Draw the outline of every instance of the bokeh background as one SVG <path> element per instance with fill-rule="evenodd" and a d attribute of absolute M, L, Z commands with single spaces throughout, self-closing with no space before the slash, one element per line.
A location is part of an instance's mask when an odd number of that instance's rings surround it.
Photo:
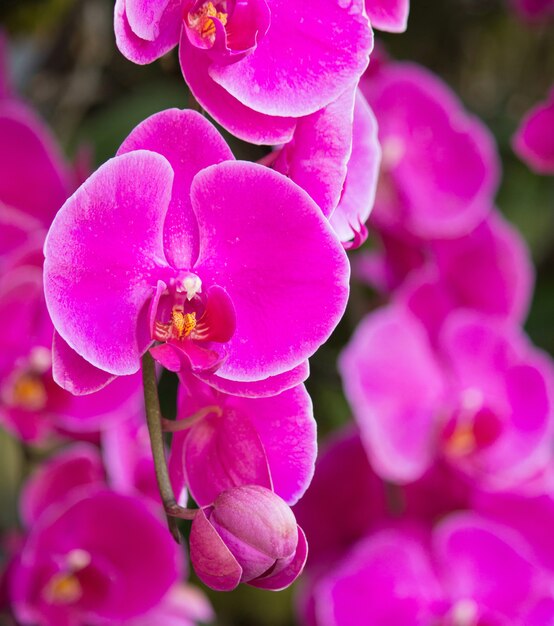
<path fill-rule="evenodd" d="M 468 109 L 479 116 L 495 134 L 503 163 L 503 178 L 497 200 L 498 206 L 523 234 L 531 248 L 537 272 L 536 292 L 526 328 L 534 342 L 554 355 L 554 178 L 534 175 L 512 152 L 509 141 L 525 111 L 545 97 L 554 79 L 554 35 L 550 24 L 524 24 L 512 11 L 508 0 L 413 0 L 407 33 L 400 35 L 376 34 L 392 57 L 415 61 L 434 71 L 454 89 Z M 113 0 L 0 0 L 0 22 L 9 39 L 9 71 L 17 90 L 42 114 L 68 155 L 88 154 L 93 168 L 112 156 L 131 128 L 150 114 L 172 106 L 183 108 L 197 107 L 181 76 L 175 51 L 150 66 L 140 67 L 125 60 L 115 48 L 112 23 Z M 312 359 L 312 374 L 307 384 L 313 398 L 321 438 L 350 419 L 336 368 L 336 358 L 363 314 L 380 303 L 366 287 L 354 284 L 347 314 L 330 342 Z M 284 626 L 295 623 L 293 609 L 294 588 L 274 595 L 243 586 L 229 594 L 210 593 L 221 626 Z M 4 533 L 17 522 L 16 498 L 21 482 L 40 455 L 0 432 L 0 522 Z M 237 158 L 257 160 L 268 150 L 239 142 L 223 131 Z M 174 385 L 170 377 L 161 381 L 166 413 L 172 411 Z"/>

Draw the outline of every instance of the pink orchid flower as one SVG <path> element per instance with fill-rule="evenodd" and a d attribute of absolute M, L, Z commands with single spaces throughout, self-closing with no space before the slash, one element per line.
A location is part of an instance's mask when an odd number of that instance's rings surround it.
<path fill-rule="evenodd" d="M 492 210 L 487 217 L 470 232 L 460 238 L 425 240 L 397 231 L 379 231 L 377 249 L 363 252 L 354 259 L 354 272 L 357 277 L 379 291 L 389 294 L 396 300 L 404 302 L 424 323 L 432 338 L 436 338 L 442 324 L 450 312 L 458 308 L 467 308 L 522 323 L 528 313 L 534 284 L 534 271 L 530 251 L 522 236 L 497 210 Z"/>
<path fill-rule="evenodd" d="M 370 534 L 345 555 L 341 562 L 317 581 L 312 591 L 315 619 L 311 623 L 320 626 L 362 626 L 370 620 L 374 623 L 395 626 L 421 626 L 429 624 L 444 626 L 465 626 L 492 625 L 513 626 L 542 623 L 535 620 L 538 613 L 552 617 L 552 607 L 548 605 L 546 578 L 524 539 L 509 527 L 467 511 L 447 516 L 434 529 L 411 527 L 393 527 Z"/>
<path fill-rule="evenodd" d="M 7 574 L 9 600 L 21 623 L 45 626 L 83 626 L 93 623 L 102 626 L 144 626 L 161 621 L 168 626 L 191 626 L 196 623 L 211 621 L 214 612 L 202 591 L 179 580 L 185 572 L 182 553 L 148 505 L 129 495 L 120 495 L 108 490 L 101 453 L 94 445 L 79 443 L 65 448 L 43 463 L 24 485 L 20 501 L 20 515 L 27 534 L 13 556 L 12 565 Z M 146 542 L 140 552 L 135 547 Z"/>
<path fill-rule="evenodd" d="M 354 0 L 346 5 L 336 0 L 296 3 L 278 0 L 117 0 L 115 8 L 115 32 L 118 48 L 130 60 L 142 64 L 155 60 L 178 44 L 183 75 L 196 99 L 213 118 L 235 135 L 252 143 L 282 144 L 290 139 L 298 118 L 311 114 L 337 99 L 361 74 L 367 66 L 372 45 L 372 35 L 362 0 Z"/>
<path fill-rule="evenodd" d="M 423 475 L 440 456 L 476 483 L 493 490 L 520 488 L 551 460 L 550 443 L 553 426 L 553 369 L 548 357 L 532 347 L 519 328 L 507 322 L 465 310 L 450 314 L 439 336 L 438 351 L 434 350 L 423 326 L 417 318 L 400 306 L 391 305 L 364 318 L 341 358 L 339 364 L 347 397 L 350 402 L 373 467 L 383 478 L 407 484 Z"/>
<path fill-rule="evenodd" d="M 157 605 L 182 574 L 181 554 L 163 523 L 147 505 L 136 499 L 115 493 L 98 484 L 89 482 L 65 494 L 61 488 L 57 492 L 58 501 L 50 501 L 49 505 L 33 524 L 11 573 L 9 589 L 13 609 L 20 623 L 44 626 L 78 626 L 97 622 L 119 623 L 147 612 Z M 45 500 L 44 488 L 52 482 L 42 477 L 32 495 Z"/>
<path fill-rule="evenodd" d="M 514 152 L 534 171 L 541 174 L 554 174 L 554 89 L 552 89 L 546 101 L 535 106 L 525 115 L 512 141 Z M 554 13 L 554 3 L 552 9 Z"/>
<path fill-rule="evenodd" d="M 226 382 L 247 383 L 292 386 L 289 371 L 305 377 L 305 361 L 327 339 L 343 313 L 348 295 L 349 265 L 342 248 L 316 204 L 302 190 L 285 177 L 261 165 L 235 161 L 220 134 L 200 115 L 191 111 L 170 110 L 152 116 L 134 130 L 121 147 L 117 157 L 103 165 L 62 207 L 49 231 L 45 246 L 45 294 L 51 318 L 65 344 L 53 356 L 62 372 L 85 392 L 91 384 L 84 361 L 110 376 L 132 374 L 139 369 L 141 355 L 156 341 L 152 353 L 163 365 L 175 371 L 187 366 L 203 377 L 215 373 Z"/>
<path fill-rule="evenodd" d="M 376 72 L 370 72 L 360 80 L 361 90 L 375 113 L 379 127 L 379 138 L 382 150 L 381 178 L 372 219 L 377 226 L 407 231 L 421 238 L 448 238 L 463 235 L 476 226 L 490 210 L 499 181 L 500 164 L 493 138 L 487 128 L 476 118 L 465 111 L 455 94 L 437 77 L 423 67 L 411 63 L 389 62 L 381 65 Z"/>
<path fill-rule="evenodd" d="M 140 376 L 133 376 L 122 378 L 109 387 L 87 397 L 76 397 L 55 383 L 52 366 L 52 339 L 54 331 L 45 303 L 43 290 L 42 269 L 38 265 L 23 264 L 12 267 L 0 283 L 0 319 L 3 323 L 0 332 L 0 419 L 1 424 L 24 441 L 42 443 L 49 436 L 67 433 L 93 433 L 122 419 L 127 411 L 136 411 L 142 402 L 140 392 Z M 13 329 L 17 319 L 17 334 Z"/>

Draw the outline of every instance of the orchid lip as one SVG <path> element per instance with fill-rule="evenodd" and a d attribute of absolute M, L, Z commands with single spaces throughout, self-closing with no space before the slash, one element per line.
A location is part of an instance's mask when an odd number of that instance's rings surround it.
<path fill-rule="evenodd" d="M 188 362 L 194 371 L 214 371 L 225 361 L 226 351 L 222 346 L 218 347 L 213 344 L 225 344 L 230 341 L 234 334 L 236 325 L 234 304 L 225 290 L 215 284 L 205 289 L 200 277 L 191 272 L 181 270 L 167 282 L 159 281 L 150 305 L 150 332 L 152 340 L 169 345 L 175 350 L 162 349 L 152 353 L 159 362 L 173 371 L 177 371 Z"/>
<path fill-rule="evenodd" d="M 42 592 L 45 599 L 53 604 L 62 605 L 74 604 L 80 600 L 83 594 L 83 589 L 78 577 L 76 574 L 90 565 L 91 561 L 91 556 L 88 551 L 81 549 L 73 549 L 64 558 L 62 564 L 62 569 L 54 574 L 48 581 L 44 587 Z"/>
<path fill-rule="evenodd" d="M 51 356 L 50 351 L 42 347 L 35 347 L 26 358 L 16 365 L 19 365 L 8 378 L 2 387 L 0 394 L 2 401 L 8 405 L 30 411 L 39 411 L 44 409 L 48 401 L 48 395 L 44 379 L 44 375 L 48 372 L 51 366 Z"/>
<path fill-rule="evenodd" d="M 204 39 L 213 45 L 216 34 L 216 29 L 215 20 L 218 20 L 224 27 L 227 23 L 228 17 L 228 12 L 218 10 L 220 2 L 217 8 L 211 0 L 202 3 L 195 11 L 189 11 L 186 17 L 186 23 L 189 28 L 195 31 Z"/>
<path fill-rule="evenodd" d="M 443 433 L 445 451 L 448 456 L 456 458 L 464 457 L 482 450 L 494 444 L 501 434 L 502 430 L 502 421 L 498 414 L 487 406 L 480 403 L 467 404 L 466 397 L 462 396 L 462 411 L 454 414 L 445 427 Z"/>
<path fill-rule="evenodd" d="M 59 572 L 50 578 L 43 590 L 43 595 L 46 600 L 52 604 L 61 605 L 73 604 L 79 600 L 82 596 L 83 592 L 81 585 L 75 575 L 71 573 Z"/>
<path fill-rule="evenodd" d="M 197 48 L 206 50 L 215 62 L 225 64 L 238 61 L 255 49 L 259 41 L 265 34 L 269 28 L 271 19 L 269 8 L 265 0 L 198 0 L 190 5 L 185 11 L 183 20 L 186 33 L 191 44 Z"/>
<path fill-rule="evenodd" d="M 163 342 L 168 341 L 175 341 L 180 342 L 188 338 L 202 340 L 203 332 L 202 321 L 206 312 L 205 304 L 207 299 L 202 292 L 202 280 L 195 274 L 186 272 L 184 276 L 179 276 L 171 281 L 157 303 L 156 317 L 152 331 L 153 339 Z"/>
<path fill-rule="evenodd" d="M 33 411 L 40 411 L 46 406 L 47 400 L 47 395 L 45 387 L 40 377 L 32 372 L 23 371 L 17 374 L 2 391 L 2 399 L 6 404 L 26 410 Z"/>

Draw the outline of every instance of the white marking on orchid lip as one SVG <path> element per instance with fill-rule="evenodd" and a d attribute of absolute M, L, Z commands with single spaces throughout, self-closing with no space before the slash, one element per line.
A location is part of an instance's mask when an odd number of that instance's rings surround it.
<path fill-rule="evenodd" d="M 188 274 L 181 282 L 181 284 L 177 287 L 177 291 L 181 293 L 186 293 L 187 300 L 191 300 L 195 297 L 197 293 L 201 293 L 202 289 L 202 281 L 197 275 L 193 274 Z"/>
<path fill-rule="evenodd" d="M 484 398 L 482 391 L 474 387 L 471 387 L 464 390 L 462 394 L 461 400 L 463 409 L 470 411 L 476 411 L 481 408 L 483 404 Z"/>
<path fill-rule="evenodd" d="M 382 167 L 385 169 L 390 169 L 396 166 L 403 158 L 406 150 L 404 141 L 400 137 L 392 136 L 383 141 L 382 147 Z"/>
<path fill-rule="evenodd" d="M 51 366 L 52 362 L 51 352 L 48 348 L 41 346 L 35 346 L 31 351 L 29 357 L 29 365 L 35 372 L 39 373 L 43 373 L 48 370 Z"/>
<path fill-rule="evenodd" d="M 452 608 L 450 613 L 451 615 L 453 626 L 472 626 L 475 624 L 478 613 L 478 604 L 472 599 L 467 598 L 465 599 L 461 599 L 456 602 Z"/>
<path fill-rule="evenodd" d="M 91 562 L 91 556 L 89 552 L 85 550 L 81 549 L 75 549 L 70 551 L 67 555 L 66 560 L 67 566 L 74 572 L 79 571 L 87 567 Z"/>

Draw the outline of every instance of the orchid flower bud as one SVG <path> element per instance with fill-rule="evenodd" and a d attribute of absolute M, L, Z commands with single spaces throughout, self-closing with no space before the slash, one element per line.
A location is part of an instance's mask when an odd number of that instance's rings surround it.
<path fill-rule="evenodd" d="M 293 513 L 286 503 L 271 490 L 257 485 L 247 485 L 234 488 L 221 493 L 212 506 L 200 510 L 193 521 L 190 538 L 190 553 L 193 566 L 200 579 L 209 586 L 220 591 L 232 590 L 241 582 L 266 589 L 277 590 L 285 588 L 293 582 L 302 571 L 307 555 L 307 546 L 304 534 L 297 524 Z"/>

